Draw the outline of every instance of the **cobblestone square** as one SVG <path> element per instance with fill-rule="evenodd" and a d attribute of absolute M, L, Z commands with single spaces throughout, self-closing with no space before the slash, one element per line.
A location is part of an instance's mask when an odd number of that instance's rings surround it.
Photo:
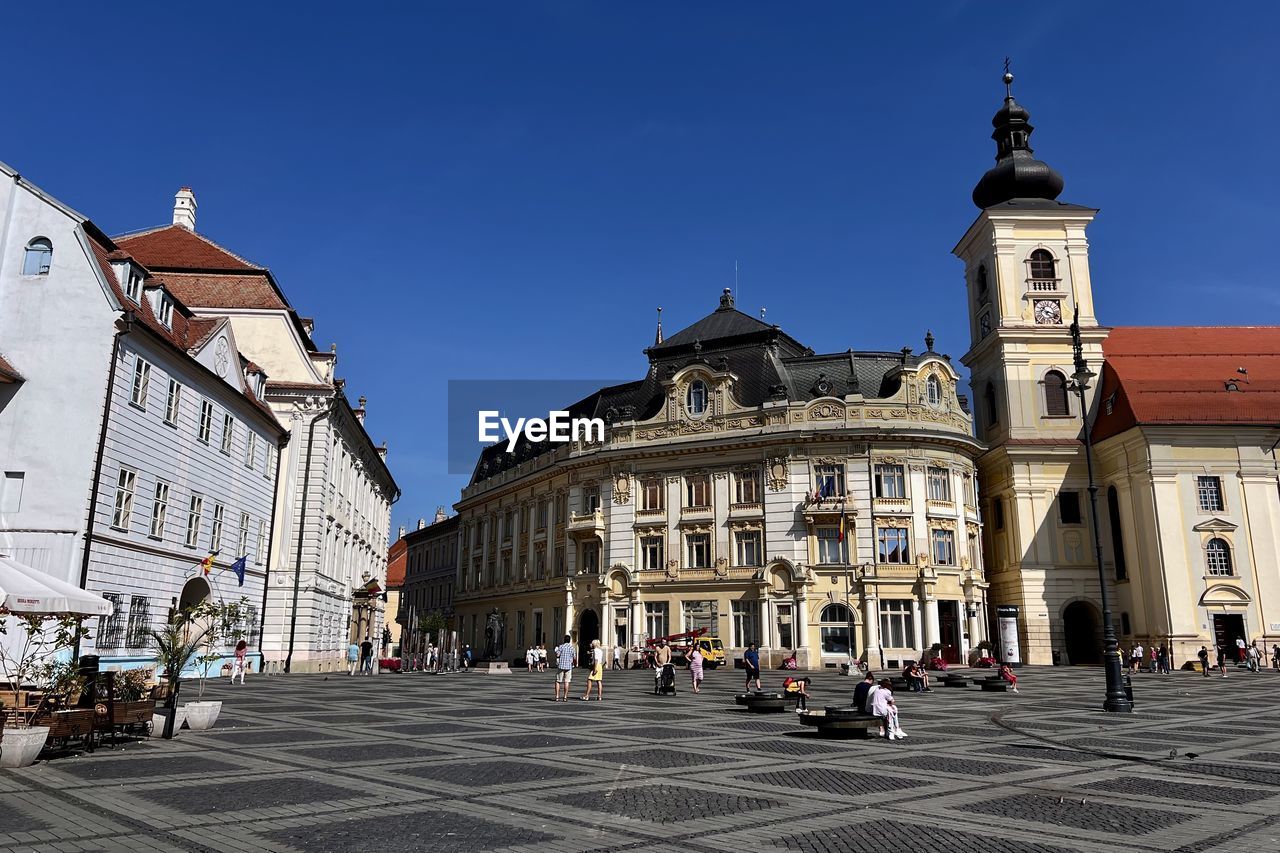
<path fill-rule="evenodd" d="M 897 695 L 908 740 L 826 740 L 798 723 L 793 712 L 757 717 L 732 704 L 741 679 L 733 672 L 710 672 L 701 695 L 654 696 L 648 672 L 608 673 L 605 701 L 553 703 L 551 673 L 423 675 L 257 677 L 243 687 L 212 683 L 207 693 L 225 703 L 216 727 L 205 734 L 183 730 L 177 739 L 132 741 L 44 760 L 25 770 L 0 772 L 0 850 L 337 851 L 495 851 L 680 850 L 707 853 L 771 848 L 802 851 L 1253 851 L 1280 850 L 1280 676 L 1269 672 L 1210 681 L 1192 673 L 1135 676 L 1136 713 L 1122 718 L 1102 716 L 1100 670 L 1025 668 L 1018 694 L 991 694 L 972 689 Z M 814 675 L 815 707 L 846 702 L 855 682 L 831 673 Z"/>

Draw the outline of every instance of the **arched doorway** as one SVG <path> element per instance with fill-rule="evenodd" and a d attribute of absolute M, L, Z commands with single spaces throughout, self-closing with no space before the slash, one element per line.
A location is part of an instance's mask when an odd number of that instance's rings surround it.
<path fill-rule="evenodd" d="M 590 662 L 590 651 L 592 641 L 600 639 L 600 623 L 598 614 L 592 609 L 585 609 L 580 613 L 578 628 L 579 652 L 579 665 L 588 666 Z"/>
<path fill-rule="evenodd" d="M 840 603 L 832 603 L 825 606 L 820 613 L 820 630 L 821 652 L 823 656 L 841 656 L 854 657 L 853 626 L 854 622 L 851 609 Z"/>
<path fill-rule="evenodd" d="M 179 611 L 184 611 L 202 603 L 209 598 L 212 590 L 208 581 L 204 576 L 195 576 L 186 581 L 180 595 L 178 605 Z"/>
<path fill-rule="evenodd" d="M 1072 665 L 1102 665 L 1102 630 L 1100 614 L 1094 605 L 1085 601 L 1077 601 L 1068 605 L 1063 612 L 1063 625 L 1068 663 Z"/>

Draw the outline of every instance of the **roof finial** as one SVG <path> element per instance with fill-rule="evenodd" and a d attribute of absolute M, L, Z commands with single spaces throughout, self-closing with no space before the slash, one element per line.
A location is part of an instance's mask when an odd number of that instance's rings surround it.
<path fill-rule="evenodd" d="M 1012 99 L 1011 87 L 1014 77 L 1010 70 L 1010 57 L 1006 56 L 1004 60 L 1004 68 L 1003 81 L 1006 86 L 1006 98 Z"/>
<path fill-rule="evenodd" d="M 927 330 L 926 335 L 924 339 L 926 346 L 928 352 L 933 352 L 934 348 L 935 339 L 931 331 L 932 330 Z"/>
<path fill-rule="evenodd" d="M 729 310 L 734 308 L 734 297 L 732 289 L 725 287 L 720 298 L 720 310 Z"/>
<path fill-rule="evenodd" d="M 760 307 L 760 320 L 763 322 L 765 319 L 767 309 L 764 307 Z"/>
<path fill-rule="evenodd" d="M 658 316 L 656 333 L 654 345 L 657 346 L 663 344 L 663 337 L 661 316 L 663 308 L 657 307 L 657 314 Z"/>

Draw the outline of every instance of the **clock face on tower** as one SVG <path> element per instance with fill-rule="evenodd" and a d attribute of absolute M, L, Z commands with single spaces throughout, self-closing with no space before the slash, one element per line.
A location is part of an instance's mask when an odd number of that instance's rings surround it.
<path fill-rule="evenodd" d="M 1060 325 L 1062 321 L 1061 307 L 1059 302 L 1055 300 L 1037 300 L 1034 305 L 1034 317 L 1036 324 L 1043 325 Z"/>

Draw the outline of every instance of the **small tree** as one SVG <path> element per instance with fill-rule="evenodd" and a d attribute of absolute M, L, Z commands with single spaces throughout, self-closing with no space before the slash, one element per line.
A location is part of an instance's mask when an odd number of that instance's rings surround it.
<path fill-rule="evenodd" d="M 13 620 L 25 631 L 22 640 L 11 647 L 5 643 L 0 643 L 0 665 L 15 691 L 15 695 L 20 697 L 23 685 L 33 683 L 48 671 L 54 655 L 64 649 L 71 648 L 80 639 L 88 634 L 87 629 L 81 627 L 79 618 L 68 614 L 14 614 L 0 609 L 0 636 L 7 636 L 9 620 Z M 25 728 L 27 721 L 23 715 L 16 714 L 14 718 L 15 725 Z"/>
<path fill-rule="evenodd" d="M 205 631 L 201 630 L 192 637 L 190 621 L 180 616 L 165 625 L 160 631 L 149 631 L 157 656 L 157 662 L 165 669 L 165 679 L 168 687 L 165 705 L 167 717 L 162 737 L 169 738 L 173 735 L 174 712 L 180 687 L 181 674 L 198 653 Z"/>
<path fill-rule="evenodd" d="M 198 696 L 203 697 L 206 681 L 213 665 L 225 657 L 224 644 L 233 645 L 247 634 L 244 624 L 248 614 L 249 603 L 247 598 L 241 597 L 238 601 L 229 603 L 205 601 L 190 609 L 188 619 L 192 622 L 203 621 L 206 627 L 202 634 L 203 652 L 197 659 L 199 676 Z"/>

